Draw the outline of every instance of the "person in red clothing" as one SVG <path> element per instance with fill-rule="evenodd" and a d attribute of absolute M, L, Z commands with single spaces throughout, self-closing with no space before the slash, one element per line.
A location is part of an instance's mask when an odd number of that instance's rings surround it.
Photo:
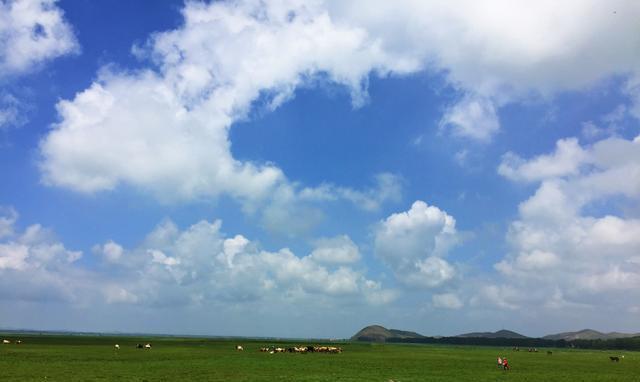
<path fill-rule="evenodd" d="M 510 370 L 510 366 L 509 366 L 507 358 L 503 358 L 503 369 L 506 370 Z"/>

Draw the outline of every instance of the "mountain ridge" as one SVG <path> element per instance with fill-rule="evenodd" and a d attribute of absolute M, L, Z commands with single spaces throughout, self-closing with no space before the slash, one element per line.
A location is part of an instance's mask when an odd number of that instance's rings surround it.
<path fill-rule="evenodd" d="M 558 334 L 552 334 L 541 337 L 542 339 L 557 340 L 564 340 L 569 341 L 581 339 L 590 340 L 603 340 L 621 338 L 628 338 L 633 337 L 640 336 L 640 333 L 631 333 L 611 332 L 605 333 L 601 332 L 591 329 L 584 329 L 579 331 L 556 333 Z"/>
<path fill-rule="evenodd" d="M 584 329 L 579 331 L 551 334 L 540 337 L 529 337 L 510 330 L 503 329 L 495 332 L 473 332 L 456 335 L 449 337 L 468 338 L 507 339 L 533 339 L 537 338 L 545 340 L 563 340 L 567 341 L 580 340 L 606 340 L 622 338 L 640 337 L 640 333 L 631 333 L 611 332 L 605 333 L 590 329 Z M 416 332 L 396 329 L 388 329 L 380 325 L 370 325 L 363 328 L 349 339 L 356 341 L 381 342 L 385 342 L 391 339 L 410 339 L 425 338 L 429 337 Z M 433 336 L 431 337 L 438 338 L 443 336 Z"/>
<path fill-rule="evenodd" d="M 530 338 L 519 333 L 512 331 L 503 329 L 495 332 L 474 332 L 461 334 L 454 337 L 473 338 Z"/>

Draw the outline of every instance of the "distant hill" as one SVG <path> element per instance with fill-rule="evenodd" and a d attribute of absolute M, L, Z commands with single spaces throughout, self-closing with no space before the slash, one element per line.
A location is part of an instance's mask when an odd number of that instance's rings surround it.
<path fill-rule="evenodd" d="M 502 330 L 494 332 L 475 332 L 462 334 L 455 337 L 470 338 L 502 338 L 517 339 L 530 338 L 521 334 L 508 330 Z"/>
<path fill-rule="evenodd" d="M 628 338 L 633 337 L 640 336 L 640 333 L 634 333 L 636 334 L 613 332 L 607 333 L 603 333 L 595 330 L 589 329 L 579 330 L 581 331 L 571 332 L 567 332 L 549 335 L 542 337 L 543 339 L 554 340 L 563 340 L 568 341 L 584 339 L 585 340 L 595 340 L 597 339 L 604 340 L 620 338 Z"/>
<path fill-rule="evenodd" d="M 390 338 L 399 338 L 403 339 L 410 338 L 421 338 L 425 337 L 415 332 L 392 329 L 388 329 L 382 326 L 378 325 L 372 325 L 366 327 L 362 329 L 352 337 L 351 336 L 351 340 L 363 341 L 378 342 L 384 342 Z"/>

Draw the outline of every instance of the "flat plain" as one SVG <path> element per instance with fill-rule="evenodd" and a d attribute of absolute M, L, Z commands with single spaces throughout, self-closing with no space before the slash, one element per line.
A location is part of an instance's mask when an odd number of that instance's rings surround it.
<path fill-rule="evenodd" d="M 133 337 L 62 335 L 48 335 L 10 336 L 2 337 L 14 340 L 20 338 L 24 343 L 0 345 L 0 381 L 281 381 L 379 381 L 383 382 L 442 381 L 640 381 L 640 352 L 567 349 L 540 349 L 536 354 L 521 350 L 517 352 L 509 348 L 487 347 L 395 344 L 377 344 L 349 342 L 327 344 L 345 349 L 341 354 L 262 353 L 259 348 L 272 345 L 285 347 L 303 345 L 320 345 L 319 341 L 277 341 L 234 339 L 207 339 L 164 337 Z M 498 369 L 496 363 L 497 356 L 507 356 L 512 368 L 509 372 Z M 148 350 L 135 348 L 138 343 L 151 343 L 153 347 Z M 608 356 L 626 356 L 618 362 L 612 362 Z M 236 351 L 235 345 L 243 345 L 244 351 Z M 120 345 L 119 351 L 114 348 L 116 343 Z"/>

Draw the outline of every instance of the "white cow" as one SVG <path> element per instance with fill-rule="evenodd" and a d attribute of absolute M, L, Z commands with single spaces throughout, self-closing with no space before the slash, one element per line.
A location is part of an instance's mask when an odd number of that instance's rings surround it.
<path fill-rule="evenodd" d="M 119 344 L 115 344 L 114 348 L 116 349 L 114 350 L 119 350 L 120 349 L 120 345 Z"/>
<path fill-rule="evenodd" d="M 244 350 L 242 346 L 241 345 L 237 345 L 236 348 L 236 350 L 241 351 L 242 351 Z"/>
<path fill-rule="evenodd" d="M 151 349 L 152 345 L 151 347 L 151 344 L 148 343 L 144 345 L 145 349 Z"/>
<path fill-rule="evenodd" d="M 11 343 L 10 340 L 3 339 L 2 343 L 5 344 L 10 344 Z"/>

